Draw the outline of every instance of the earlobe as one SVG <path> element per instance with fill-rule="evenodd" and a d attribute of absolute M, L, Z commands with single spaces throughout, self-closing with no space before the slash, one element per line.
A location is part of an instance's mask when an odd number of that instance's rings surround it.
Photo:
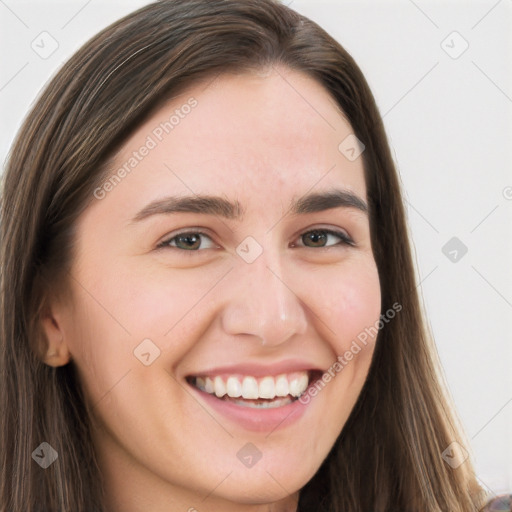
<path fill-rule="evenodd" d="M 54 367 L 63 366 L 69 363 L 71 359 L 70 354 L 63 341 L 61 344 L 61 348 L 56 350 L 54 349 L 49 349 L 43 358 L 43 362 L 48 365 Z"/>
<path fill-rule="evenodd" d="M 46 347 L 41 347 L 41 358 L 44 363 L 50 366 L 56 367 L 66 365 L 71 359 L 71 357 L 68 346 L 65 340 L 64 332 L 62 326 L 51 313 L 49 313 L 41 319 L 42 329 L 46 339 Z"/>

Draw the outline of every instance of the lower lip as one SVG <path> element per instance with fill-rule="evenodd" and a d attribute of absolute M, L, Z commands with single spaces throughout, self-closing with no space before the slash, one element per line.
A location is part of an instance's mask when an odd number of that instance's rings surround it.
<path fill-rule="evenodd" d="M 298 399 L 286 405 L 273 408 L 257 408 L 238 405 L 231 402 L 219 399 L 215 396 L 201 390 L 190 384 L 188 384 L 201 399 L 221 414 L 246 429 L 251 431 L 271 433 L 279 429 L 280 430 L 297 422 L 305 412 L 310 403 L 304 404 Z"/>

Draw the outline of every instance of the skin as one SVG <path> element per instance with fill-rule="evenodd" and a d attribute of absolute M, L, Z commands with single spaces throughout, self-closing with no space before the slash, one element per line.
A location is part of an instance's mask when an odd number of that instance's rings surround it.
<path fill-rule="evenodd" d="M 312 478 L 338 437 L 357 399 L 367 375 L 375 343 L 373 337 L 309 404 L 299 421 L 271 432 L 251 432 L 191 395 L 183 378 L 213 367 L 248 362 L 267 364 L 298 356 L 327 370 L 350 346 L 359 333 L 380 319 L 380 285 L 371 245 L 368 215 L 353 208 L 337 208 L 305 215 L 286 215 L 290 201 L 307 193 L 343 188 L 367 201 L 362 159 L 348 161 L 337 147 L 352 130 L 323 86 L 305 75 L 282 67 L 256 73 L 220 76 L 207 85 L 199 83 L 161 108 L 130 137 L 117 155 L 112 172 L 122 166 L 160 123 L 193 96 L 198 105 L 116 186 L 101 200 L 95 199 L 78 220 L 77 255 L 71 270 L 72 303 L 54 303 L 43 322 L 48 343 L 47 364 L 58 366 L 72 361 L 77 367 L 94 415 L 93 437 L 105 483 L 110 512 L 166 511 L 235 512 L 296 511 L 299 490 Z M 187 195 L 192 193 L 220 195 L 239 202 L 247 212 L 242 221 L 195 213 L 156 215 L 134 224 L 129 221 L 149 202 L 172 194 Z M 175 246 L 156 250 L 158 243 L 182 231 L 208 231 L 195 253 Z M 315 245 L 303 235 L 315 227 L 345 231 L 357 244 L 352 248 L 334 235 Z M 134 355 L 133 350 L 147 337 L 162 351 L 150 366 L 144 366 Z M 249 235 L 262 247 L 263 253 L 250 265 L 236 253 L 236 247 Z M 249 469 L 239 462 L 237 451 L 250 441 L 263 453 L 260 461 Z"/>

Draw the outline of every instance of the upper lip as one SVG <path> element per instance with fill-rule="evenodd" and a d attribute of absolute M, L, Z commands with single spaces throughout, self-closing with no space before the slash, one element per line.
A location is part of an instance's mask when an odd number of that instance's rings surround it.
<path fill-rule="evenodd" d="M 216 367 L 212 369 L 200 371 L 189 376 L 209 376 L 213 377 L 217 375 L 226 374 L 238 374 L 256 377 L 273 376 L 301 371 L 323 371 L 319 366 L 313 363 L 294 359 L 296 360 L 285 360 L 273 363 L 260 364 L 251 362 Z"/>

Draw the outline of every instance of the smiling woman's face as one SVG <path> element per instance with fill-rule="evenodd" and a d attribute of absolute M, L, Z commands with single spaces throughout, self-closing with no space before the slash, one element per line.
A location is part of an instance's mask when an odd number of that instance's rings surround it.
<path fill-rule="evenodd" d="M 351 360 L 332 368 L 338 356 L 343 356 L 359 333 L 380 320 L 380 285 L 371 245 L 362 159 L 348 160 L 337 147 L 352 131 L 325 90 L 309 77 L 282 67 L 268 74 L 222 75 L 209 84 L 194 86 L 159 110 L 133 134 L 116 157 L 112 172 L 124 167 L 130 171 L 86 210 L 78 222 L 77 255 L 71 270 L 72 304 L 53 311 L 55 320 L 47 335 L 57 328 L 80 374 L 97 423 L 93 432 L 111 510 L 185 510 L 194 507 L 199 511 L 268 510 L 260 504 L 280 501 L 276 510 L 293 510 L 296 493 L 314 475 L 340 433 L 363 386 L 375 346 L 372 337 Z M 309 402 L 290 399 L 288 393 L 299 394 L 315 370 L 329 370 L 334 375 Z M 306 200 L 309 195 L 323 194 L 340 190 L 336 201 Z M 226 389 L 233 396 L 240 386 L 245 396 L 260 396 L 260 400 L 219 397 Z M 218 200 L 194 202 L 205 194 Z M 186 195 L 192 199 L 178 206 L 176 200 Z"/>

